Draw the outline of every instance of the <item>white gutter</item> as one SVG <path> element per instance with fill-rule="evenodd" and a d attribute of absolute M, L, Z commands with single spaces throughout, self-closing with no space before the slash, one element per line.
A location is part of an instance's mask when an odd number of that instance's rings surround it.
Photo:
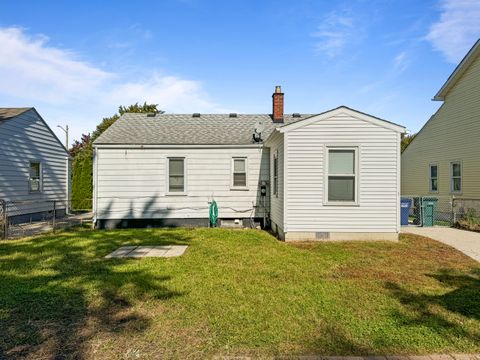
<path fill-rule="evenodd" d="M 93 148 L 129 148 L 142 149 L 146 148 L 148 149 L 153 148 L 151 149 L 159 148 L 166 149 L 164 148 L 170 149 L 185 148 L 190 149 L 201 148 L 201 149 L 210 148 L 262 148 L 264 145 L 263 141 L 262 143 L 245 145 L 232 145 L 228 144 L 222 145 L 191 145 L 187 144 L 185 145 L 176 145 L 154 144 L 93 144 Z"/>

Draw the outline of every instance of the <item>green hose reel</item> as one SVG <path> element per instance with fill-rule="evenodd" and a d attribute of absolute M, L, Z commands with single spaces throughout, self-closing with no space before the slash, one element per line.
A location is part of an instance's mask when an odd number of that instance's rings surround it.
<path fill-rule="evenodd" d="M 214 201 L 216 200 L 212 200 L 212 201 L 209 208 L 209 213 L 210 225 L 211 227 L 215 227 L 217 226 L 218 214 L 218 207 L 216 202 Z"/>

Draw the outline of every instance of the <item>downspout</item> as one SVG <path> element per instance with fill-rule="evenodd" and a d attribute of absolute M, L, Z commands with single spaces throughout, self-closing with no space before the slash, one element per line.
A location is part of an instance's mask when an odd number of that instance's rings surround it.
<path fill-rule="evenodd" d="M 98 150 L 95 146 L 93 149 L 93 197 L 92 201 L 93 201 L 92 207 L 93 213 L 92 224 L 94 228 L 96 226 L 97 218 L 97 211 L 98 193 L 97 189 L 98 183 L 98 169 L 97 158 L 98 154 L 97 153 Z"/>
<path fill-rule="evenodd" d="M 288 134 L 286 131 L 283 135 L 283 163 L 284 161 L 283 168 L 283 198 L 284 196 L 283 203 L 283 229 L 285 240 L 287 235 L 288 229 L 288 213 L 287 208 L 288 202 L 288 198 L 287 194 L 288 190 Z"/>
<path fill-rule="evenodd" d="M 401 134 L 397 132 L 397 144 L 396 148 L 397 156 L 397 181 L 396 179 L 397 187 L 396 208 L 396 223 L 397 233 L 400 233 L 401 228 L 400 219 L 400 213 L 401 185 Z"/>
<path fill-rule="evenodd" d="M 70 181 L 71 177 L 70 168 L 70 157 L 68 156 L 66 156 L 66 213 L 67 215 L 70 214 Z"/>

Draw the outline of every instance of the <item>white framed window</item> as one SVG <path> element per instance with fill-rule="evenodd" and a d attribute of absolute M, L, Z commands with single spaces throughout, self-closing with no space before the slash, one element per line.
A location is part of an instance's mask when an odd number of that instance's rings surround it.
<path fill-rule="evenodd" d="M 238 157 L 234 157 L 232 160 L 232 188 L 236 188 L 243 189 L 247 188 L 247 178 L 248 174 L 247 171 L 248 167 L 247 162 L 247 158 Z"/>
<path fill-rule="evenodd" d="M 278 151 L 275 151 L 273 158 L 273 194 L 277 196 L 278 198 Z"/>
<path fill-rule="evenodd" d="M 350 205 L 357 204 L 358 198 L 357 190 L 358 186 L 358 171 L 357 167 L 358 159 L 358 148 L 354 147 L 329 147 L 327 150 L 327 163 L 326 190 L 327 204 L 333 204 L 342 205 L 340 204 Z"/>
<path fill-rule="evenodd" d="M 181 157 L 172 157 L 168 159 L 168 178 L 167 183 L 168 193 L 175 194 L 182 194 L 186 192 L 185 187 L 186 189 L 185 180 L 185 158 Z"/>
<path fill-rule="evenodd" d="M 436 164 L 430 164 L 429 167 L 429 191 L 432 192 L 438 192 L 438 165 Z"/>
<path fill-rule="evenodd" d="M 37 161 L 30 161 L 29 164 L 29 192 L 33 193 L 42 191 L 42 169 L 41 162 Z"/>
<path fill-rule="evenodd" d="M 461 161 L 453 161 L 450 163 L 451 171 L 450 169 L 451 179 L 451 193 L 461 193 L 462 191 L 462 165 Z"/>

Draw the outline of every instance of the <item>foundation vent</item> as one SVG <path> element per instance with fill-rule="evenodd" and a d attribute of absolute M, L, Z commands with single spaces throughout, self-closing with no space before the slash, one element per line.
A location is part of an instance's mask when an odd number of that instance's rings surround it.
<path fill-rule="evenodd" d="M 330 233 L 328 232 L 316 232 L 315 235 L 315 239 L 318 240 L 328 240 L 330 237 Z"/>

